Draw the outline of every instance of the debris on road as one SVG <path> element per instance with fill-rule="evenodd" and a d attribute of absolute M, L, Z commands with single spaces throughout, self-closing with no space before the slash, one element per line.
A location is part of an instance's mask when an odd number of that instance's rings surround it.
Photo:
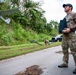
<path fill-rule="evenodd" d="M 15 75 L 39 75 L 43 73 L 42 69 L 38 67 L 40 66 L 36 65 L 33 65 L 33 66 L 26 68 L 27 69 L 23 72 L 20 72 Z"/>

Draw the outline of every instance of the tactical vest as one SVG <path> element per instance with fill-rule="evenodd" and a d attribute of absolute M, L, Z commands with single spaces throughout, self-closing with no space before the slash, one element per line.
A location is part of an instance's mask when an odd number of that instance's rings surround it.
<path fill-rule="evenodd" d="M 70 14 L 65 16 L 67 24 L 68 29 L 69 28 L 73 28 L 73 27 L 76 23 L 75 18 L 76 20 L 76 13 L 72 12 Z"/>
<path fill-rule="evenodd" d="M 76 13 L 72 12 L 68 15 L 67 14 L 63 20 L 60 20 L 59 27 L 59 33 L 63 33 L 61 32 L 66 28 L 73 28 L 73 27 L 76 23 Z"/>

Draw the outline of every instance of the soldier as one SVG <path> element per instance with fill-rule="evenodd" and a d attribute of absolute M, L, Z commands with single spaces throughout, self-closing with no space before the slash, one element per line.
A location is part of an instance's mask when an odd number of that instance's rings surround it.
<path fill-rule="evenodd" d="M 76 26 L 76 13 L 74 12 L 72 12 L 73 6 L 70 4 L 63 4 L 64 11 L 65 11 L 67 15 L 64 17 L 66 18 L 67 28 L 66 28 L 62 31 L 63 37 L 62 43 L 63 55 L 63 63 L 57 66 L 60 68 L 64 68 L 68 67 L 68 61 L 69 57 L 68 48 L 70 48 L 72 54 L 74 59 L 75 64 L 75 68 L 73 72 L 75 75 L 76 73 L 76 32 L 75 34 Z"/>

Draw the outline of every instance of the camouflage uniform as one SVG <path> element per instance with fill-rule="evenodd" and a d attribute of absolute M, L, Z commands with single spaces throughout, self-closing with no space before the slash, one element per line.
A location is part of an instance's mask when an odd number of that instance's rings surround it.
<path fill-rule="evenodd" d="M 75 66 L 76 64 L 76 33 L 74 32 L 69 32 L 71 33 L 67 33 L 65 34 L 63 33 L 62 47 L 64 56 L 63 57 L 63 61 L 67 63 L 68 65 L 69 54 L 68 53 L 68 49 L 69 47 L 74 58 Z M 72 12 L 70 14 L 65 17 L 67 22 L 67 27 L 70 28 L 72 28 L 75 24 L 76 26 L 76 24 L 73 20 L 73 18 L 76 18 L 76 13 Z"/>

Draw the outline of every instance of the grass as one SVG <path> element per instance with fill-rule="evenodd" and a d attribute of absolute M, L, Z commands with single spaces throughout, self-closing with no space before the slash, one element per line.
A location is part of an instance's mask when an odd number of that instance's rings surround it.
<path fill-rule="evenodd" d="M 41 50 L 52 47 L 57 46 L 61 44 L 60 42 L 55 42 L 57 43 L 51 43 L 51 44 L 47 46 L 43 45 L 42 46 L 35 43 L 24 44 L 20 45 L 8 46 L 1 46 L 0 49 L 0 60 L 1 60 L 13 57 L 25 54 L 37 51 Z"/>

